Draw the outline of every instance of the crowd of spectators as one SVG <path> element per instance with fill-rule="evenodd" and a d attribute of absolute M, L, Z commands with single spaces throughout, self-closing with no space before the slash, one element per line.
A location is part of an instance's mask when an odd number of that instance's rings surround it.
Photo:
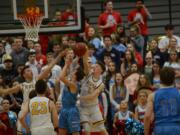
<path fill-rule="evenodd" d="M 109 134 L 116 134 L 111 129 L 117 129 L 115 122 L 118 118 L 124 120 L 130 117 L 135 119 L 143 123 L 145 110 L 146 110 L 148 95 L 160 88 L 160 71 L 162 67 L 172 67 L 175 71 L 175 87 L 180 90 L 180 38 L 176 35 L 173 34 L 175 28 L 172 24 L 168 24 L 164 27 L 165 33 L 161 38 L 152 38 L 152 40 L 148 40 L 148 28 L 147 21 L 152 18 L 152 17 L 148 9 L 144 4 L 142 0 L 137 0 L 135 9 L 129 12 L 127 19 L 128 19 L 129 33 L 126 32 L 120 12 L 113 10 L 113 2 L 108 0 L 105 4 L 105 11 L 99 15 L 98 22 L 98 28 L 96 28 L 89 23 L 87 18 L 86 21 L 84 33 L 76 34 L 72 36 L 59 34 L 48 36 L 48 45 L 44 51 L 44 43 L 31 41 L 24 41 L 23 37 L 9 37 L 3 38 L 0 42 L 0 89 L 8 89 L 24 82 L 28 82 L 28 75 L 24 75 L 23 69 L 27 66 L 32 70 L 33 80 L 39 76 L 57 56 L 67 48 L 73 48 L 78 42 L 82 42 L 86 44 L 89 57 L 88 60 L 89 67 L 93 73 L 94 64 L 99 61 L 103 63 L 105 67 L 105 71 L 102 76 L 102 79 L 105 85 L 105 90 L 99 96 L 99 105 Z M 58 80 L 59 75 L 65 63 L 64 54 L 61 58 L 51 70 L 47 83 L 48 85 L 48 96 L 56 105 L 59 111 L 61 107 L 61 98 L 64 84 Z M 22 91 L 18 91 L 17 93 L 6 95 L 8 96 L 1 95 L 0 100 L 1 104 L 0 109 L 3 112 L 12 111 L 17 117 L 24 99 Z M 12 135 L 15 124 L 9 127 L 8 132 Z M 78 58 L 78 62 L 83 68 L 82 58 Z M 2 125 L 0 129 L 8 129 L 7 125 Z M 57 11 L 57 19 L 61 15 L 61 11 Z M 73 57 L 75 60 L 77 56 L 72 52 Z M 4 114 L 0 113 L 0 118 Z M 120 115 L 116 112 L 121 112 Z"/>

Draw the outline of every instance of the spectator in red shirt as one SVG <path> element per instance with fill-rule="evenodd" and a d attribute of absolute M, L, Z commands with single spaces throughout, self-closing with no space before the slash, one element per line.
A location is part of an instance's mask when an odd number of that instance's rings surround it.
<path fill-rule="evenodd" d="M 144 1 L 142 0 L 137 0 L 136 3 L 136 9 L 131 10 L 128 14 L 128 18 L 127 18 L 130 25 L 138 25 L 141 31 L 141 33 L 143 36 L 147 36 L 148 34 L 148 29 L 147 22 L 148 18 L 151 19 L 152 17 L 149 11 L 144 4 Z"/>
<path fill-rule="evenodd" d="M 75 25 L 77 22 L 77 16 L 75 12 L 73 10 L 73 6 L 70 4 L 69 4 L 64 12 L 62 13 L 62 17 L 61 18 L 63 22 L 64 20 L 64 24 L 69 26 L 70 25 Z"/>
<path fill-rule="evenodd" d="M 46 56 L 42 54 L 42 51 L 40 43 L 35 43 L 34 48 L 34 49 L 36 52 L 36 61 L 38 62 L 38 66 L 39 72 L 41 70 L 42 66 L 46 65 L 47 62 L 46 57 Z"/>
<path fill-rule="evenodd" d="M 110 0 L 108 0 L 105 4 L 106 11 L 105 9 L 104 13 L 100 14 L 99 18 L 98 19 L 98 24 L 99 30 L 100 28 L 103 32 L 103 36 L 107 35 L 111 35 L 114 31 L 115 33 L 118 24 L 122 24 L 122 20 L 121 15 L 119 12 L 113 10 L 113 2 Z"/>

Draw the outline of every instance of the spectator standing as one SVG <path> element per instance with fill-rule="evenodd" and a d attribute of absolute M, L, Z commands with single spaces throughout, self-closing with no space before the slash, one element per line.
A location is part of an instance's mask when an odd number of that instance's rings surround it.
<path fill-rule="evenodd" d="M 38 70 L 40 71 L 43 65 L 44 66 L 46 64 L 47 60 L 46 61 L 46 56 L 42 54 L 42 51 L 40 43 L 35 43 L 34 48 L 34 49 L 36 53 L 36 60 L 38 64 Z"/>
<path fill-rule="evenodd" d="M 14 39 L 14 45 L 12 49 L 13 49 L 11 53 L 11 54 L 13 61 L 14 65 L 17 66 L 19 64 L 25 64 L 27 60 L 28 56 L 28 50 L 27 49 L 23 47 L 23 39 L 20 37 L 18 37 Z"/>
<path fill-rule="evenodd" d="M 108 0 L 105 4 L 106 11 L 105 9 L 104 13 L 100 14 L 100 15 L 98 19 L 98 23 L 99 29 L 103 30 L 103 35 L 110 35 L 116 31 L 117 25 L 122 23 L 122 21 L 121 14 L 118 12 L 113 10 L 113 2 L 110 0 Z"/>
<path fill-rule="evenodd" d="M 137 0 L 136 3 L 136 9 L 131 10 L 128 14 L 128 17 L 127 18 L 130 25 L 135 25 L 139 26 L 140 30 L 140 32 L 143 36 L 147 36 L 148 34 L 148 28 L 147 24 L 148 18 L 151 19 L 152 17 L 149 11 L 145 5 L 144 6 L 144 1 L 142 0 Z"/>
<path fill-rule="evenodd" d="M 115 62 L 117 70 L 118 68 L 119 70 L 120 64 L 120 58 L 122 57 L 120 52 L 114 48 L 112 46 L 112 40 L 111 36 L 104 36 L 104 40 L 105 48 L 103 48 L 101 52 L 97 54 L 97 59 L 101 61 L 103 61 L 104 55 L 107 53 L 109 53 L 111 57 L 113 62 Z"/>
<path fill-rule="evenodd" d="M 130 38 L 133 43 L 134 43 L 134 48 L 135 46 L 136 51 L 140 53 L 143 58 L 144 44 L 145 44 L 143 36 L 140 34 L 138 27 L 133 26 L 133 27 L 130 28 Z"/>
<path fill-rule="evenodd" d="M 98 52 L 102 47 L 101 41 L 100 38 L 98 38 L 94 27 L 90 26 L 88 29 L 88 31 L 87 36 L 88 34 L 87 39 L 88 43 L 94 46 L 95 48 L 95 50 L 96 48 Z"/>
<path fill-rule="evenodd" d="M 28 58 L 28 60 L 25 65 L 30 67 L 30 68 L 32 71 L 33 75 L 33 79 L 35 79 L 38 75 L 39 74 L 38 69 L 38 64 L 36 60 L 36 52 L 34 50 L 30 50 Z"/>

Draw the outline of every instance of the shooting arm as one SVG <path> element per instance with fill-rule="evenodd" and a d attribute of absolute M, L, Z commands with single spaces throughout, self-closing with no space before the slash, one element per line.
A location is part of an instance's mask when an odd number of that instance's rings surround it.
<path fill-rule="evenodd" d="M 88 50 L 86 50 L 86 52 L 84 56 L 83 55 L 83 60 L 84 72 L 87 76 L 89 73 L 88 60 Z"/>
<path fill-rule="evenodd" d="M 70 64 L 71 63 L 65 63 L 65 64 L 60 74 L 59 78 L 64 84 L 70 88 L 71 92 L 76 93 L 77 88 L 76 87 L 76 86 L 72 81 L 68 80 L 67 75 L 67 70 Z"/>
<path fill-rule="evenodd" d="M 42 79 L 47 78 L 47 77 L 51 71 L 51 70 L 54 66 L 60 59 L 61 58 L 61 54 L 59 52 L 59 55 L 54 59 L 56 60 L 54 60 L 49 64 L 47 68 L 44 68 L 46 69 L 42 72 L 41 73 L 37 78 L 37 80 L 38 80 Z"/>

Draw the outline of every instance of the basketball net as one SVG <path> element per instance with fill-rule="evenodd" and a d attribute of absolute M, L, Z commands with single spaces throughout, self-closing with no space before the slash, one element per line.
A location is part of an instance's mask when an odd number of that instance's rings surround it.
<path fill-rule="evenodd" d="M 18 15 L 18 18 L 21 22 L 25 30 L 25 40 L 31 40 L 37 42 L 39 39 L 38 33 L 39 33 L 40 26 L 44 17 L 43 14 L 40 13 L 40 11 L 39 7 L 28 7 L 27 9 L 26 7 L 26 12 L 24 14 Z"/>

